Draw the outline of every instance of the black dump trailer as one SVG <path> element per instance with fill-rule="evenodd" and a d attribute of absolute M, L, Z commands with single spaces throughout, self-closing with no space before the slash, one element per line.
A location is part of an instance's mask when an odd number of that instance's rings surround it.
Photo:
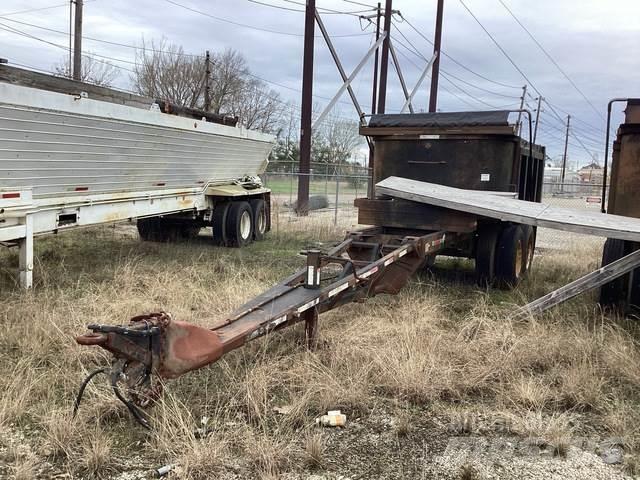
<path fill-rule="evenodd" d="M 469 112 L 373 115 L 359 133 L 370 138 L 373 144 L 373 185 L 391 176 L 400 177 L 464 189 L 494 192 L 498 195 L 540 203 L 542 189 L 545 152 L 544 146 L 532 145 L 520 137 L 517 124 L 509 123 L 510 111 L 490 111 L 486 112 Z M 380 226 L 388 233 L 405 233 L 409 230 L 419 233 L 441 231 L 456 233 L 458 241 L 438 254 L 470 258 L 475 260 L 477 277 L 481 285 L 516 286 L 530 268 L 535 247 L 536 229 L 531 226 L 498 221 L 440 207 L 377 195 L 374 185 L 367 198 L 356 199 L 359 224 Z"/>

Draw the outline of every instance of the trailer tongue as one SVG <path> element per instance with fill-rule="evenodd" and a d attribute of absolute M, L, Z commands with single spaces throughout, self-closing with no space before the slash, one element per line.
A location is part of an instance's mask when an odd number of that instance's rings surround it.
<path fill-rule="evenodd" d="M 163 312 L 133 317 L 127 325 L 117 326 L 92 324 L 87 327 L 92 332 L 76 337 L 80 345 L 103 347 L 114 355 L 111 368 L 94 371 L 83 383 L 76 404 L 76 411 L 87 383 L 98 373 L 108 373 L 115 393 L 143 426 L 149 427 L 139 407 L 144 407 L 160 395 L 161 383 L 153 380 L 152 375 L 162 379 L 174 378 L 217 361 L 222 355 L 270 332 L 304 321 L 306 340 L 309 346 L 314 344 L 318 314 L 328 311 L 341 305 L 383 293 L 396 294 L 425 262 L 427 258 L 454 242 L 457 235 L 439 232 L 416 236 L 387 232 L 379 227 L 349 233 L 346 239 L 326 254 L 316 250 L 303 252 L 307 258 L 307 266 L 274 287 L 245 304 L 227 318 L 209 329 L 173 319 L 170 314 Z M 121 393 L 119 384 L 124 384 L 126 396 Z"/>

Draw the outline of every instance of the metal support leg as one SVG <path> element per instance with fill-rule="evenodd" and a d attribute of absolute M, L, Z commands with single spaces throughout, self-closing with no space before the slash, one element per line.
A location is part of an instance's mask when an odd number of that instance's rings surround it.
<path fill-rule="evenodd" d="M 311 289 L 320 289 L 320 266 L 321 252 L 318 250 L 310 250 L 306 252 L 307 258 L 307 270 L 306 281 L 304 287 Z"/>
<path fill-rule="evenodd" d="M 27 215 L 24 220 L 25 228 L 25 237 L 19 240 L 19 282 L 21 287 L 27 289 L 32 288 L 33 278 L 33 218 L 29 215 Z"/>
<path fill-rule="evenodd" d="M 317 344 L 317 331 L 318 315 L 317 311 L 315 308 L 308 310 L 304 313 L 305 325 L 305 340 L 308 350 L 314 350 Z"/>

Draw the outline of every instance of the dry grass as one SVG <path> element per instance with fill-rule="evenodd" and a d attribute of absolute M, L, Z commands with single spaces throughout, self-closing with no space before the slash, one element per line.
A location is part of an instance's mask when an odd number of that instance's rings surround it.
<path fill-rule="evenodd" d="M 275 478 L 284 472 L 326 467 L 332 436 L 308 431 L 315 417 L 331 409 L 342 409 L 351 420 L 387 408 L 395 412 L 392 431 L 398 443 L 421 432 L 413 427 L 424 413 L 458 426 L 454 433 L 477 433 L 473 413 L 480 411 L 488 424 L 504 418 L 506 432 L 552 445 L 558 455 L 566 454 L 571 437 L 600 431 L 625 439 L 631 466 L 639 451 L 640 355 L 637 326 L 622 319 L 603 316 L 588 294 L 541 317 L 516 323 L 506 320 L 514 305 L 533 298 L 594 267 L 599 253 L 592 247 L 576 247 L 570 255 L 547 254 L 539 258 L 531 279 L 516 292 L 486 292 L 470 284 L 421 275 L 396 297 L 381 297 L 324 314 L 320 326 L 320 349 L 310 353 L 299 344 L 300 328 L 275 334 L 232 353 L 213 366 L 169 383 L 165 396 L 152 411 L 153 432 L 149 435 L 137 428 L 100 379 L 90 386 L 76 421 L 68 416 L 80 380 L 90 370 L 105 363 L 107 357 L 97 350 L 77 347 L 72 339 L 89 322 L 120 323 L 141 312 L 165 309 L 182 319 L 206 326 L 277 281 L 303 263 L 295 254 L 309 244 L 339 239 L 342 235 L 329 222 L 280 220 L 276 223 L 270 240 L 243 250 L 214 248 L 204 238 L 193 244 L 164 245 L 141 243 L 126 229 L 101 228 L 42 239 L 37 241 L 36 289 L 26 295 L 13 287 L 15 254 L 2 251 L 0 331 L 0 429 L 37 432 L 26 439 L 38 457 L 3 459 L 23 479 L 41 461 L 49 462 L 55 469 L 93 477 L 107 476 L 124 468 L 119 460 L 133 453 L 147 469 L 173 463 L 180 471 L 180 478 L 199 479 L 232 471 L 246 477 Z M 287 405 L 291 412 L 285 415 L 276 414 L 272 407 Z"/>

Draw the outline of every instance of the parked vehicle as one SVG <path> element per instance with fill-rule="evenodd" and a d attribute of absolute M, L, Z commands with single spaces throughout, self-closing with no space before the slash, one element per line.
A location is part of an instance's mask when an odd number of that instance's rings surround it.
<path fill-rule="evenodd" d="M 92 225 L 137 219 L 138 232 L 143 240 L 163 241 L 196 235 L 202 227 L 213 226 L 213 241 L 219 245 L 242 246 L 262 238 L 270 228 L 270 190 L 263 187 L 258 175 L 265 171 L 268 156 L 275 140 L 273 136 L 237 126 L 236 119 L 171 105 L 167 103 L 70 80 L 0 65 L 0 225 L 0 241 L 20 246 L 20 284 L 27 288 L 32 285 L 33 255 L 33 237 Z"/>
<path fill-rule="evenodd" d="M 509 123 L 509 111 L 491 111 L 487 112 L 469 112 L 374 115 L 366 126 L 361 127 L 360 133 L 371 138 L 374 144 L 374 161 L 373 168 L 374 184 L 393 176 L 470 190 L 487 191 L 500 195 L 533 202 L 541 202 L 545 151 L 544 147 L 530 144 L 519 137 L 517 126 Z M 359 224 L 380 226 L 391 232 L 395 229 L 408 229 L 426 232 L 445 230 L 457 234 L 457 241 L 446 249 L 439 251 L 439 255 L 474 258 L 478 282 L 484 285 L 496 285 L 508 288 L 517 285 L 531 266 L 535 247 L 536 228 L 531 226 L 485 218 L 463 212 L 378 195 L 374 189 L 372 196 L 356 200 Z"/>

